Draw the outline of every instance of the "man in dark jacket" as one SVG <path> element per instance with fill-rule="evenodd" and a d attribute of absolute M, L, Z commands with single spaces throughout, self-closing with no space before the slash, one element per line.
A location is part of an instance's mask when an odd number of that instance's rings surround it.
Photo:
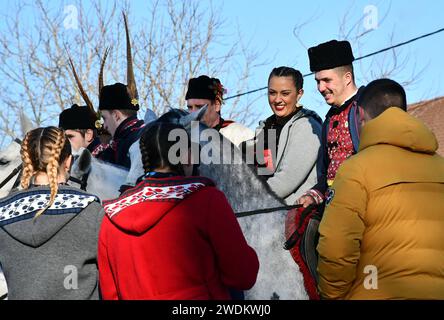
<path fill-rule="evenodd" d="M 363 87 L 358 90 L 355 81 L 353 66 L 354 56 L 349 42 L 332 40 L 309 49 L 310 69 L 314 72 L 318 90 L 331 107 L 326 116 L 322 129 L 321 145 L 319 150 L 317 163 L 318 177 L 318 183 L 297 200 L 297 203 L 303 204 L 305 208 L 312 203 L 323 204 L 328 195 L 328 188 L 332 184 L 339 166 L 349 157 L 357 152 L 359 143 L 359 135 L 362 116 L 356 105 L 356 101 Z"/>
<path fill-rule="evenodd" d="M 145 123 L 137 118 L 137 113 L 139 106 L 137 99 L 131 98 L 128 92 L 127 86 L 121 83 L 116 83 L 113 85 L 108 85 L 103 87 L 100 94 L 99 103 L 99 109 L 104 121 L 104 128 L 111 134 L 112 138 L 109 144 L 101 146 L 98 151 L 98 158 L 127 168 L 131 168 L 131 162 L 129 154 L 129 149 L 133 143 L 139 139 L 142 127 Z"/>

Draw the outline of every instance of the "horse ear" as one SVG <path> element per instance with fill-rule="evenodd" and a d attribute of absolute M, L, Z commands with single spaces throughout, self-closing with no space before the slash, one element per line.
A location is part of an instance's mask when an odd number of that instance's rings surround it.
<path fill-rule="evenodd" d="M 200 121 L 203 117 L 208 108 L 208 105 L 206 105 L 206 106 L 202 108 L 198 111 L 196 115 L 196 120 L 194 121 Z"/>
<path fill-rule="evenodd" d="M 74 161 L 72 167 L 72 172 L 73 176 L 78 177 L 76 176 L 81 176 L 89 172 L 91 168 L 92 156 L 89 150 L 84 148 L 81 148 L 77 154 L 74 154 Z"/>
<path fill-rule="evenodd" d="M 151 109 L 147 109 L 147 110 L 144 117 L 144 123 L 147 124 L 156 120 L 157 120 L 158 117 L 157 116 Z"/>
<path fill-rule="evenodd" d="M 208 106 L 206 106 L 202 108 L 197 112 L 188 113 L 188 114 L 181 117 L 179 121 L 182 126 L 188 130 L 190 127 L 191 129 L 191 122 L 194 121 L 200 121 L 203 117 L 208 108 Z"/>
<path fill-rule="evenodd" d="M 21 111 L 19 116 L 20 120 L 21 127 L 22 133 L 22 137 L 25 137 L 26 133 L 27 133 L 33 129 L 34 127 L 31 120 L 27 117 L 23 111 Z"/>

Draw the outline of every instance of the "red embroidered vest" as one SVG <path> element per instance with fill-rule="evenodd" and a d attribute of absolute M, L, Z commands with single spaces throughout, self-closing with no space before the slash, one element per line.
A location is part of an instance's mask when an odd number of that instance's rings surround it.
<path fill-rule="evenodd" d="M 327 171 L 327 180 L 328 186 L 331 186 L 340 165 L 349 157 L 353 154 L 353 144 L 350 133 L 348 119 L 349 113 L 353 103 L 349 103 L 351 104 L 344 110 L 338 114 L 332 116 L 330 119 L 327 137 L 327 148 L 330 161 Z"/>

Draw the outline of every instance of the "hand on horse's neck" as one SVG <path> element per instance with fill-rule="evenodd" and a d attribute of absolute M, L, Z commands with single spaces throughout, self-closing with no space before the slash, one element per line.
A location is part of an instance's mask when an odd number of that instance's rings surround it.
<path fill-rule="evenodd" d="M 38 172 L 34 177 L 34 182 L 32 182 L 36 185 L 49 185 L 49 181 L 48 176 L 45 172 Z M 58 184 L 65 183 L 67 182 L 67 178 L 62 172 L 58 177 Z"/>

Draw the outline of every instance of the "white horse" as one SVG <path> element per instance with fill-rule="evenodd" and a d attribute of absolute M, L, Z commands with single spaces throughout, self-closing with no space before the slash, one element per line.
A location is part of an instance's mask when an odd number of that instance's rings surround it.
<path fill-rule="evenodd" d="M 283 250 L 285 222 L 287 211 L 280 210 L 269 213 L 257 214 L 244 217 L 238 219 L 247 242 L 256 250 L 259 258 L 260 266 L 257 281 L 253 288 L 245 293 L 246 299 L 254 300 L 271 299 L 308 299 L 303 283 L 303 277 L 288 251 Z M 215 181 L 219 189 L 223 191 L 236 213 L 247 212 L 264 209 L 281 207 L 285 205 L 269 188 L 265 181 L 257 176 L 255 170 L 242 161 L 238 161 L 241 157 L 240 151 L 231 144 L 231 153 L 234 164 L 200 164 L 199 170 L 201 175 L 208 177 Z M 227 139 L 220 134 L 222 143 L 211 143 L 212 152 L 225 157 L 230 150 L 226 150 Z"/>
<path fill-rule="evenodd" d="M 252 215 L 239 218 L 239 222 L 247 241 L 257 252 L 260 263 L 258 278 L 253 288 L 245 293 L 246 299 L 256 300 L 269 299 L 308 299 L 303 283 L 303 277 L 298 267 L 293 260 L 289 252 L 282 249 L 285 241 L 284 232 L 287 211 L 281 210 L 270 213 Z M 239 150 L 227 139 L 215 130 L 206 128 L 205 135 L 200 124 L 198 132 L 201 137 L 212 137 L 208 139 L 198 139 L 202 152 L 212 155 L 207 157 L 212 159 L 213 163 L 200 162 L 199 167 L 200 175 L 205 176 L 213 180 L 220 190 L 224 192 L 233 209 L 236 213 L 252 211 L 262 209 L 282 207 L 284 203 L 270 190 L 267 184 L 256 175 L 255 170 L 250 167 L 243 161 Z M 131 169 L 137 177 L 143 174 L 142 162 L 137 162 Z M 100 162 L 100 168 L 95 168 L 106 174 L 108 165 Z M 101 181 L 92 179 L 91 183 L 100 185 L 96 189 L 100 189 Z M 183 118 L 177 121 L 184 125 Z M 190 125 L 186 124 L 186 128 L 190 129 Z M 162 117 L 159 121 L 163 121 Z"/>
<path fill-rule="evenodd" d="M 21 164 L 20 151 L 20 145 L 17 141 L 13 141 L 6 149 L 0 152 L 0 184 Z M 0 198 L 5 197 L 13 187 L 13 186 L 16 181 L 17 177 L 13 176 L 0 190 Z M 0 298 L 7 294 L 7 287 L 5 279 L 1 267 L 0 269 Z"/>
<path fill-rule="evenodd" d="M 248 243 L 255 249 L 259 257 L 260 265 L 257 281 L 253 288 L 245 293 L 246 299 L 256 300 L 271 299 L 308 299 L 303 283 L 303 279 L 298 267 L 293 260 L 289 252 L 282 249 L 285 241 L 284 230 L 287 211 L 280 210 L 270 213 L 258 214 L 239 218 L 238 220 Z M 267 185 L 255 173 L 250 167 L 243 162 L 236 164 L 207 164 L 201 163 L 199 167 L 200 175 L 210 178 L 217 184 L 218 188 L 224 192 L 234 211 L 238 213 L 270 208 L 281 207 L 285 204 L 273 194 Z M 87 171 L 89 167 L 97 173 L 97 177 L 109 174 L 109 169 L 113 167 L 106 163 L 97 161 L 86 156 L 89 152 L 85 150 L 81 157 L 92 160 L 89 164 L 85 160 L 83 170 Z M 97 190 L 99 197 L 104 197 L 100 192 L 105 182 L 101 179 L 88 179 L 87 191 Z M 212 152 L 220 155 L 217 144 L 213 144 Z M 237 148 L 232 148 L 233 155 L 241 157 Z M 118 188 L 119 183 L 107 178 L 108 183 L 115 183 L 113 187 Z M 229 141 L 220 135 L 223 142 Z"/>
<path fill-rule="evenodd" d="M 20 155 L 20 144 L 15 139 L 8 147 L 0 152 L 0 184 L 17 168 L 21 165 L 22 161 Z M 0 198 L 7 196 L 10 191 L 13 187 L 13 186 L 16 181 L 17 177 L 15 174 L 0 190 Z"/>
<path fill-rule="evenodd" d="M 260 264 L 258 278 L 253 288 L 245 292 L 245 297 L 250 300 L 283 299 L 288 300 L 308 298 L 303 283 L 303 277 L 288 251 L 283 250 L 285 220 L 287 211 L 282 210 L 269 213 L 252 215 L 238 219 L 247 242 L 255 249 L 258 255 Z M 204 136 L 219 137 L 210 141 L 203 139 L 199 141 L 202 151 L 207 151 L 212 155 L 213 163 L 200 163 L 199 167 L 200 175 L 205 176 L 213 180 L 220 190 L 224 192 L 233 209 L 237 213 L 262 209 L 281 207 L 284 205 L 269 188 L 267 184 L 258 177 L 253 169 L 243 161 L 239 151 L 230 141 L 211 128 Z M 117 196 L 119 187 L 128 179 L 128 171 L 93 158 L 85 148 L 76 160 L 72 169 L 72 175 L 80 179 L 88 171 L 86 190 L 98 195 L 102 200 Z M 144 174 L 140 160 L 132 169 L 134 178 Z M 0 163 L 0 182 L 7 173 Z M 202 135 L 202 127 L 199 127 L 199 135 Z M 136 152 L 140 152 L 136 147 L 132 149 Z M 233 161 L 227 161 L 227 155 Z M 19 158 L 18 151 L 15 158 Z M 136 158 L 141 156 L 136 154 Z"/>

